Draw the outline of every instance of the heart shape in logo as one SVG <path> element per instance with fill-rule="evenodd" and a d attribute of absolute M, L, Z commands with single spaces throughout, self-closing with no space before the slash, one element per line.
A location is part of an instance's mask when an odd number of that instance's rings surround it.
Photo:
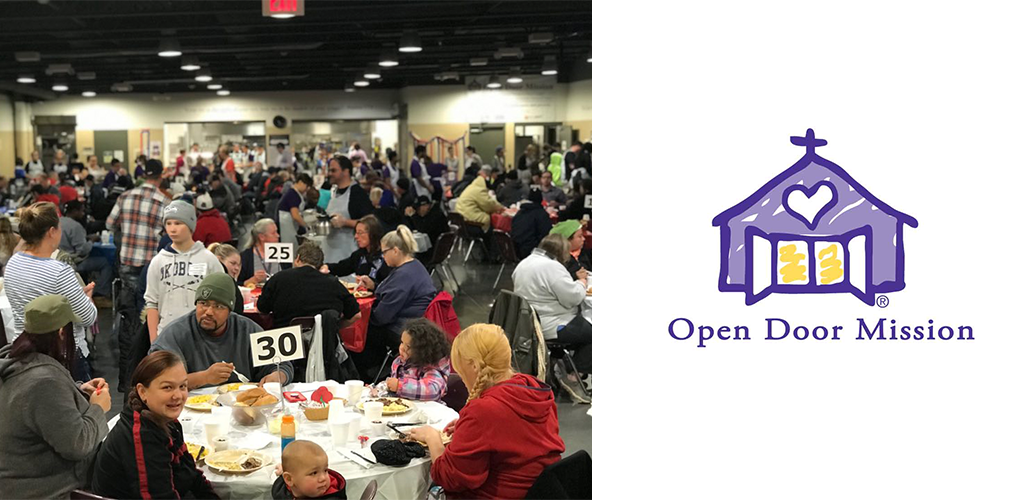
<path fill-rule="evenodd" d="M 783 204 L 787 212 L 803 222 L 809 229 L 814 230 L 822 217 L 833 207 L 838 203 L 838 195 L 835 186 L 827 181 L 822 181 L 809 188 L 802 185 L 792 185 L 783 192 Z"/>

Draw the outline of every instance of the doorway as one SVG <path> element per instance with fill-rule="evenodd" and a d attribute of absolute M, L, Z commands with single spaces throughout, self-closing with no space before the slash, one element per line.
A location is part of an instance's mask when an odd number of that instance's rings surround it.
<path fill-rule="evenodd" d="M 485 164 L 495 167 L 494 160 L 496 148 L 505 146 L 505 136 L 504 125 L 471 125 L 470 132 L 469 145 L 472 145 Z M 455 153 L 459 155 L 460 151 Z"/>

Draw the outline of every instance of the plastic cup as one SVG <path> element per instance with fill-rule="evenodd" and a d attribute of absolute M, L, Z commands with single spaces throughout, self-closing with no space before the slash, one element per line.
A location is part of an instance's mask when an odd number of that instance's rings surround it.
<path fill-rule="evenodd" d="M 279 399 L 283 398 L 282 397 L 282 391 L 281 384 L 277 382 L 269 382 L 271 383 L 266 383 L 262 386 L 268 393 L 273 395 Z"/>
<path fill-rule="evenodd" d="M 383 403 L 379 401 L 368 401 L 363 404 L 363 410 L 366 417 L 370 422 L 381 420 L 383 415 Z"/>
<path fill-rule="evenodd" d="M 379 437 L 385 435 L 385 430 L 386 428 L 384 422 L 379 420 L 371 421 L 371 430 L 373 435 Z"/>
<path fill-rule="evenodd" d="M 219 437 L 223 436 L 227 432 L 226 426 L 220 419 L 212 418 L 204 422 L 204 429 L 206 436 L 206 440 L 208 445 L 211 449 L 215 447 L 215 440 Z"/>
<path fill-rule="evenodd" d="M 359 433 L 361 429 L 362 417 L 354 414 L 350 414 L 347 419 L 349 423 L 349 437 L 348 441 L 354 441 L 358 439 Z"/>
<path fill-rule="evenodd" d="M 363 390 L 364 384 L 361 380 L 349 380 L 345 382 L 345 386 L 347 390 L 348 398 L 350 404 L 355 405 L 357 404 Z"/>
<path fill-rule="evenodd" d="M 349 428 L 351 424 L 352 419 L 343 419 L 345 420 L 331 421 L 329 425 L 333 443 L 336 448 L 343 447 L 349 442 L 350 432 Z"/>
<path fill-rule="evenodd" d="M 179 423 L 182 425 L 183 433 L 186 437 L 187 436 L 191 435 L 193 431 L 195 423 L 195 418 L 191 416 L 185 415 L 178 418 Z"/>

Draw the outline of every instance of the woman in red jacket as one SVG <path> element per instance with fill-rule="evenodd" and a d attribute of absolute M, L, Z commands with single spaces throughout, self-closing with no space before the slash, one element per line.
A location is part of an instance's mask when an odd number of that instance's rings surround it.
<path fill-rule="evenodd" d="M 449 498 L 523 498 L 545 467 L 558 461 L 565 448 L 559 432 L 556 406 L 551 389 L 532 376 L 516 373 L 512 370 L 510 344 L 502 329 L 496 325 L 476 324 L 462 331 L 452 343 L 451 364 L 471 389 L 468 401 L 457 419 L 445 430 L 452 432 L 452 442 L 445 448 L 439 431 L 428 426 L 411 430 L 412 437 L 428 445 L 432 461 L 431 476 L 434 482 L 441 486 Z"/>

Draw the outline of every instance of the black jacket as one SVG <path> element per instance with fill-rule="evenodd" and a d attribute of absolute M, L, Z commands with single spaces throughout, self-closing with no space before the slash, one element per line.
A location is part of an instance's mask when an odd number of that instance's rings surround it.
<path fill-rule="evenodd" d="M 540 203 L 527 202 L 522 204 L 518 213 L 514 216 L 512 221 L 511 236 L 516 247 L 517 255 L 521 260 L 529 256 L 543 238 L 550 233 L 552 226 L 548 213 Z"/>
<path fill-rule="evenodd" d="M 328 264 L 329 272 L 336 276 L 343 277 L 352 274 L 359 276 L 368 276 L 377 284 L 383 281 L 391 272 L 391 268 L 387 265 L 379 251 L 370 256 L 366 249 L 359 248 L 347 258 L 332 264 Z"/>
<path fill-rule="evenodd" d="M 529 193 L 529 187 L 525 185 L 521 180 L 517 179 L 513 181 L 507 181 L 497 192 L 496 196 L 498 201 L 507 207 L 526 199 Z"/>
<path fill-rule="evenodd" d="M 581 220 L 584 214 L 592 215 L 592 209 L 584 207 L 585 203 L 585 196 L 582 195 L 578 195 L 572 199 L 564 210 L 560 211 L 558 215 L 559 221 L 574 220 Z"/>
<path fill-rule="evenodd" d="M 257 302 L 258 309 L 265 314 L 272 314 L 274 328 L 281 328 L 289 325 L 294 318 L 304 316 L 314 316 L 330 309 L 337 311 L 345 319 L 353 318 L 359 311 L 358 302 L 334 276 L 324 274 L 309 265 L 282 271 L 273 276 L 266 284 Z"/>
<path fill-rule="evenodd" d="M 569 261 L 565 264 L 567 269 L 574 280 L 576 277 L 576 272 L 582 267 L 589 271 L 592 271 L 592 259 L 590 250 L 582 249 L 578 259 L 570 255 Z"/>
<path fill-rule="evenodd" d="M 289 489 L 282 476 L 279 476 L 273 484 L 271 493 L 274 500 L 291 500 L 295 498 Z M 341 485 L 336 493 L 329 494 L 316 498 L 329 499 L 347 499 L 345 488 L 346 483 L 344 477 L 339 473 L 328 468 L 328 473 L 331 477 L 333 483 Z"/>
<path fill-rule="evenodd" d="M 203 474 L 197 467 L 184 442 L 181 423 L 175 421 L 170 424 L 170 436 L 154 422 L 143 417 L 127 406 L 120 414 L 120 418 L 101 446 L 95 464 L 92 488 L 95 493 L 107 498 L 152 498 L 157 499 L 190 497 L 215 499 L 219 498 Z"/>
<path fill-rule="evenodd" d="M 447 219 L 441 211 L 439 206 L 435 204 L 430 210 L 425 217 L 421 217 L 418 213 L 414 213 L 411 217 L 405 217 L 403 222 L 409 227 L 417 231 L 428 235 L 431 245 L 435 244 L 439 235 L 449 230 Z"/>

